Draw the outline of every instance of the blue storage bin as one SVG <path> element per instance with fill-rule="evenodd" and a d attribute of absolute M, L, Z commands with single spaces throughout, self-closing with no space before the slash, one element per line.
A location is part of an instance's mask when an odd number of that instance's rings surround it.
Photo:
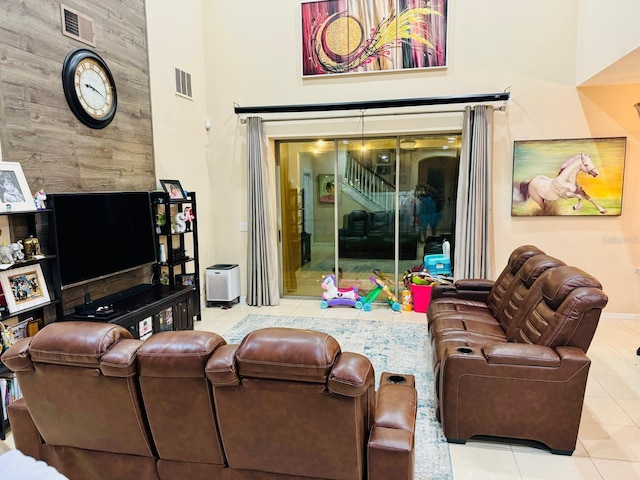
<path fill-rule="evenodd" d="M 423 266 L 432 274 L 436 275 L 437 274 L 448 275 L 452 274 L 451 266 L 451 262 L 449 257 L 441 254 L 432 254 L 424 256 L 424 262 Z"/>

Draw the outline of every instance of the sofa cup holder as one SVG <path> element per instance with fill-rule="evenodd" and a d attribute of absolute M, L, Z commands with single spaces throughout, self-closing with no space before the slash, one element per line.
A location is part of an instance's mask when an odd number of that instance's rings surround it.
<path fill-rule="evenodd" d="M 457 350 L 460 353 L 465 354 L 469 354 L 473 353 L 473 349 L 472 349 L 468 347 L 458 347 Z"/>
<path fill-rule="evenodd" d="M 387 377 L 387 381 L 392 384 L 403 384 L 407 382 L 407 378 L 404 376 L 395 374 Z"/>

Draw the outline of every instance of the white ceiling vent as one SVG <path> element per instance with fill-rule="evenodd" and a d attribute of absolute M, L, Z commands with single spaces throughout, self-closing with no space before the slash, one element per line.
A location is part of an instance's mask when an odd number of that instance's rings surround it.
<path fill-rule="evenodd" d="M 187 98 L 192 99 L 191 74 L 179 69 L 180 68 L 175 68 L 176 94 Z"/>
<path fill-rule="evenodd" d="M 81 13 L 62 4 L 61 6 L 62 33 L 66 36 L 95 47 L 95 39 L 93 21 L 91 18 Z"/>

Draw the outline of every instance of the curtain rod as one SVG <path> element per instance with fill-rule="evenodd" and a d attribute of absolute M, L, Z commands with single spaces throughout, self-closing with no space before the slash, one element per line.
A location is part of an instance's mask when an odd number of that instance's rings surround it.
<path fill-rule="evenodd" d="M 393 116 L 438 114 L 455 113 L 460 113 L 464 112 L 464 109 L 450 109 L 448 110 L 436 110 L 407 112 L 392 112 L 372 114 L 364 114 L 366 113 L 348 115 L 330 116 L 301 117 L 281 118 L 267 118 L 262 120 L 262 123 L 279 122 L 285 122 L 327 120 L 361 118 L 365 117 L 368 118 L 372 117 Z M 506 111 L 505 105 L 493 109 L 496 111 Z M 240 118 L 240 124 L 246 124 L 247 122 L 246 118 Z"/>
<path fill-rule="evenodd" d="M 263 106 L 242 107 L 236 104 L 233 111 L 237 114 L 266 113 L 318 112 L 323 111 L 354 110 L 359 110 L 383 108 L 391 108 L 464 103 L 479 103 L 484 102 L 507 101 L 511 94 L 507 91 L 502 93 L 482 94 L 455 96 L 429 97 L 419 98 L 368 101 L 335 103 Z"/>

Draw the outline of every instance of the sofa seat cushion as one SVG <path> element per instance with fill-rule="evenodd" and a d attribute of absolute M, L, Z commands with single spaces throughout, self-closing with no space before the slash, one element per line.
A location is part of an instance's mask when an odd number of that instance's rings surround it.
<path fill-rule="evenodd" d="M 429 328 L 430 334 L 433 342 L 449 337 L 454 336 L 459 339 L 464 338 L 470 341 L 492 339 L 499 341 L 506 341 L 506 335 L 504 331 L 495 319 L 492 322 L 487 318 L 478 321 L 475 317 L 471 316 L 466 318 L 462 317 L 457 318 L 445 317 L 438 318 L 432 322 Z"/>
<path fill-rule="evenodd" d="M 475 318 L 479 321 L 485 321 L 491 323 L 496 323 L 496 320 L 486 303 L 477 300 L 463 299 L 452 297 L 443 297 L 432 300 L 429 306 L 427 314 L 427 322 L 430 325 L 439 318 Z"/>

